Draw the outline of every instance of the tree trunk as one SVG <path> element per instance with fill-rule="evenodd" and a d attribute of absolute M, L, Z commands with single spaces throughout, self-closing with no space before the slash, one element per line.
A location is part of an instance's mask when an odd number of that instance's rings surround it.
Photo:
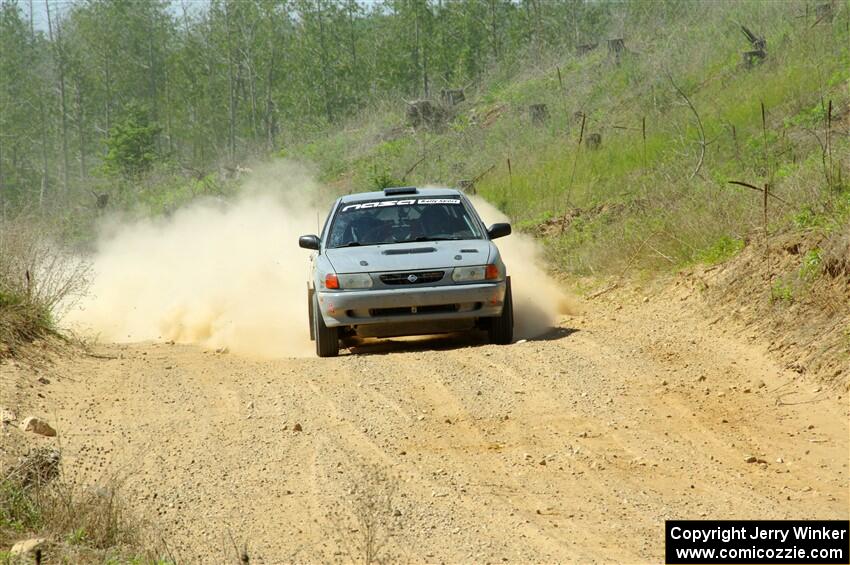
<path fill-rule="evenodd" d="M 329 122 L 333 122 L 333 109 L 328 82 L 328 69 L 329 63 L 325 35 L 324 23 L 321 4 L 321 0 L 316 0 L 317 12 L 318 20 L 319 24 L 321 60 L 322 68 L 322 86 L 324 95 L 326 115 Z"/>
<path fill-rule="evenodd" d="M 3 146 L 2 142 L 3 140 L 3 136 L 0 136 L 0 199 L 5 203 L 6 196 L 5 185 L 5 176 L 3 166 Z"/>
<path fill-rule="evenodd" d="M 422 77 L 424 94 L 425 98 L 430 96 L 430 90 L 428 60 L 429 51 L 426 47 L 426 43 L 427 34 L 423 33 L 419 33 L 419 46 L 422 64 Z M 417 3 L 417 19 L 424 15 L 422 12 L 423 9 L 427 9 L 427 2 Z"/>
<path fill-rule="evenodd" d="M 64 56 L 61 45 L 61 26 L 59 20 L 56 21 L 56 40 L 54 43 L 53 28 L 50 13 L 49 0 L 45 0 L 46 15 L 48 23 L 49 40 L 54 45 L 54 55 L 57 60 L 59 75 L 59 93 L 60 97 L 59 104 L 61 119 L 62 169 L 61 173 L 63 192 L 67 194 L 68 188 L 69 162 L 68 137 L 67 110 L 65 80 Z"/>
<path fill-rule="evenodd" d="M 351 55 L 353 72 L 356 72 L 358 68 L 357 60 L 356 41 L 355 27 L 353 11 L 354 2 L 348 1 L 348 8 L 349 30 L 349 50 Z M 360 84 L 354 84 L 355 88 Z M 354 88 L 357 92 L 358 89 Z"/>
<path fill-rule="evenodd" d="M 42 172 L 41 179 L 41 184 L 39 194 L 39 209 L 42 209 L 44 196 L 47 185 L 47 177 L 49 164 L 48 159 L 48 145 L 47 122 L 45 114 L 45 108 L 44 99 L 39 87 L 39 92 L 37 93 L 39 108 L 39 123 L 41 142 Z M 36 41 L 36 37 L 34 29 L 33 6 L 33 0 L 29 0 L 30 22 L 30 43 L 32 60 L 36 61 L 36 52 L 35 47 Z"/>
<path fill-rule="evenodd" d="M 420 26 L 418 4 L 414 4 L 414 32 L 415 46 L 411 51 L 413 59 L 413 69 L 418 75 L 420 67 L 420 51 L 421 47 L 420 36 Z M 418 89 L 414 86 L 414 87 L 414 94 Z M 427 93 L 423 93 L 423 97 L 427 97 Z M 414 75 L 414 85 L 417 82 Z"/>
<path fill-rule="evenodd" d="M 491 20 L 491 41 L 493 52 L 494 60 L 498 62 L 499 56 L 499 52 L 497 20 L 497 0 L 490 0 Z"/>
<path fill-rule="evenodd" d="M 174 151 L 173 138 L 173 134 L 172 113 L 168 75 L 167 65 L 163 70 L 164 74 L 163 86 L 165 99 L 166 123 L 166 134 L 168 146 L 168 152 L 170 156 Z"/>
<path fill-rule="evenodd" d="M 86 164 L 86 142 L 85 133 L 84 112 L 82 87 L 78 77 L 75 81 L 75 92 L 76 118 L 78 134 L 79 152 L 79 170 L 80 180 L 84 181 L 87 175 Z"/>
<path fill-rule="evenodd" d="M 225 20 L 227 47 L 228 80 L 229 100 L 229 122 L 228 145 L 229 158 L 232 164 L 235 160 L 235 90 L 233 64 L 233 56 L 229 8 L 229 0 L 224 3 L 225 9 Z"/>
<path fill-rule="evenodd" d="M 109 54 L 104 55 L 104 74 L 106 91 L 105 112 L 106 135 L 108 136 L 111 129 L 111 115 L 112 95 L 111 72 L 109 58 Z"/>
<path fill-rule="evenodd" d="M 253 62 L 249 60 L 249 58 L 246 54 L 246 63 L 248 74 L 248 82 L 249 94 L 251 105 L 251 131 L 254 142 L 258 141 L 260 137 L 259 131 L 257 125 L 257 105 L 256 82 L 256 75 L 253 66 Z"/>
<path fill-rule="evenodd" d="M 154 30 L 153 22 L 149 31 L 148 46 L 149 85 L 149 91 L 148 95 L 151 115 L 153 121 L 158 121 L 157 89 L 158 90 L 156 79 L 156 62 L 154 56 L 153 44 Z"/>
<path fill-rule="evenodd" d="M 276 127 L 275 118 L 275 112 L 272 94 L 274 86 L 275 72 L 277 65 L 278 54 L 277 45 L 274 40 L 274 34 L 269 34 L 268 43 L 268 51 L 270 54 L 268 65 L 265 104 L 265 117 L 264 115 L 267 149 L 271 152 L 275 146 L 275 131 Z"/>

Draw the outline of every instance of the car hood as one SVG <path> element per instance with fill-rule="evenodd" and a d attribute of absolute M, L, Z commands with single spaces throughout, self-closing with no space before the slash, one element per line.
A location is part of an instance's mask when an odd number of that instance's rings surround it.
<path fill-rule="evenodd" d="M 476 240 L 437 241 L 326 249 L 324 253 L 337 273 L 349 273 L 395 271 L 422 270 L 486 264 L 491 256 L 493 244 L 489 240 L 480 239 Z"/>

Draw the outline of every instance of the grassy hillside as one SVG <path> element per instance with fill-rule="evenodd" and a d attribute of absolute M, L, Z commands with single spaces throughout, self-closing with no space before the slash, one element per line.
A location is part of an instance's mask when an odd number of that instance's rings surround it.
<path fill-rule="evenodd" d="M 443 183 L 452 185 L 479 177 L 474 189 L 511 216 L 521 228 L 542 235 L 554 267 L 573 274 L 620 274 L 624 269 L 665 270 L 696 262 L 717 262 L 736 252 L 762 228 L 762 194 L 728 181 L 772 186 L 768 209 L 769 233 L 787 226 L 831 231 L 845 224 L 850 204 L 848 185 L 850 98 L 850 11 L 846 2 L 832 4 L 831 19 L 809 2 L 706 2 L 669 4 L 663 9 L 637 11 L 598 39 L 598 47 L 588 53 L 562 52 L 534 57 L 526 64 L 493 71 L 484 83 L 467 91 L 467 100 L 448 110 L 451 116 L 440 127 L 414 128 L 406 124 L 404 100 L 372 108 L 338 130 L 286 146 L 281 154 L 317 162 L 325 180 L 348 192 L 389 183 Z M 743 62 L 743 53 L 754 49 L 741 29 L 743 25 L 766 40 L 766 59 L 749 67 Z M 546 103 L 549 120 L 533 124 L 528 106 Z M 622 36 L 627 52 L 618 57 L 607 49 L 606 38 Z M 586 145 L 589 134 L 601 134 L 602 144 L 596 151 Z"/>

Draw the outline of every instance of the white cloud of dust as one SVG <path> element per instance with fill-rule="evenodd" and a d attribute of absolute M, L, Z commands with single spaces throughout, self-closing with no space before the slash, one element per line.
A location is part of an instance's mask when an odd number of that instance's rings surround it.
<path fill-rule="evenodd" d="M 242 194 L 233 203 L 212 199 L 198 201 L 164 219 L 147 220 L 118 226 L 103 234 L 94 261 L 94 280 L 88 296 L 63 321 L 78 331 L 98 335 L 101 340 L 117 342 L 160 340 L 200 344 L 208 348 L 226 347 L 236 353 L 264 358 L 309 355 L 314 351 L 309 340 L 306 304 L 306 260 L 308 252 L 297 247 L 297 236 L 317 232 L 317 208 L 310 203 L 318 189 L 306 171 L 292 164 L 279 163 L 258 168 L 247 180 Z"/>
<path fill-rule="evenodd" d="M 511 278 L 515 321 L 515 337 L 519 339 L 536 337 L 553 328 L 559 315 L 579 313 L 578 301 L 563 290 L 560 284 L 545 272 L 540 245 L 530 236 L 514 231 L 511 235 L 496 241 Z M 477 211 L 487 225 L 499 222 L 508 222 L 509 218 L 491 204 L 479 197 L 472 196 L 471 199 Z"/>

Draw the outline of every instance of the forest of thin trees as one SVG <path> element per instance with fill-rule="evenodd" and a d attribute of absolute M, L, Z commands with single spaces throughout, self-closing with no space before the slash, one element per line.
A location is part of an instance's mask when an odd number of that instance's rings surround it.
<path fill-rule="evenodd" d="M 0 193 L 4 203 L 61 203 L 71 188 L 84 189 L 87 179 L 117 174 L 124 177 L 142 174 L 161 161 L 193 171 L 221 163 L 233 165 L 246 158 L 279 150 L 283 143 L 329 129 L 377 101 L 397 101 L 437 96 L 441 88 L 469 87 L 495 69 L 516 68 L 543 50 L 574 50 L 578 44 L 595 41 L 611 20 L 611 4 L 578 0 L 379 0 L 211 0 L 204 3 L 175 0 L 83 0 L 62 3 L 51 0 L 0 0 Z M 633 4 L 625 9 L 636 11 L 647 5 Z"/>

